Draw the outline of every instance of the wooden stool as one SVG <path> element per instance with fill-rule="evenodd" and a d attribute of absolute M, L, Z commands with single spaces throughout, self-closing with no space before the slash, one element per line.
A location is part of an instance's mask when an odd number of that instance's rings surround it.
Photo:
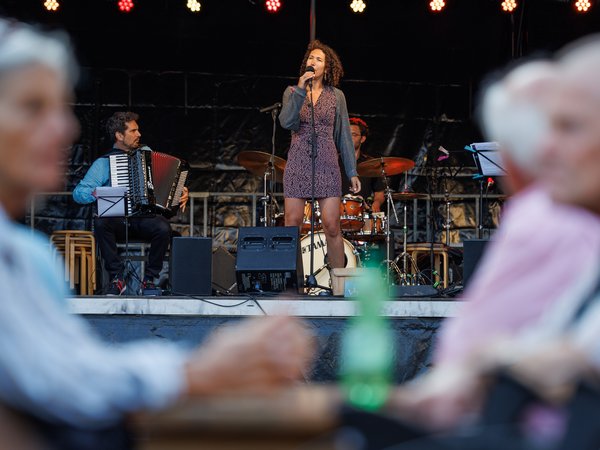
<path fill-rule="evenodd" d="M 439 243 L 434 243 L 433 247 L 434 261 L 434 270 L 436 271 L 435 282 L 442 284 L 443 288 L 448 288 L 449 271 L 449 267 L 448 263 L 449 259 L 447 247 L 443 244 Z M 431 243 L 413 243 L 411 244 L 407 244 L 407 252 L 415 263 L 411 265 L 411 273 L 415 274 L 418 269 L 417 264 L 418 257 L 424 255 L 424 254 L 429 255 L 431 251 Z M 440 274 L 443 274 L 442 279 L 440 279 Z"/>
<path fill-rule="evenodd" d="M 75 285 L 79 285 L 79 295 L 93 295 L 96 285 L 96 245 L 94 235 L 90 231 L 72 230 L 54 231 L 50 239 L 58 254 L 62 255 L 64 259 L 65 269 L 65 281 L 68 282 L 71 289 L 75 289 Z"/>

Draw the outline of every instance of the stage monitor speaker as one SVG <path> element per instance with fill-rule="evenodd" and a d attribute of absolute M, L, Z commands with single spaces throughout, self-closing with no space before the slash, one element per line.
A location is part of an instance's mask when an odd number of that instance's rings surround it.
<path fill-rule="evenodd" d="M 171 289 L 174 294 L 209 296 L 212 295 L 211 278 L 212 280 L 212 238 L 198 237 L 176 237 L 172 239 L 170 269 L 170 279 Z"/>
<path fill-rule="evenodd" d="M 212 259 L 212 289 L 217 293 L 225 294 L 238 293 L 236 278 L 235 266 L 236 258 L 226 249 L 222 246 L 220 246 L 213 250 Z"/>
<path fill-rule="evenodd" d="M 470 281 L 478 265 L 486 247 L 490 239 L 472 239 L 470 240 L 464 240 L 463 245 L 463 286 L 466 287 Z"/>
<path fill-rule="evenodd" d="M 239 292 L 281 292 L 294 289 L 300 293 L 303 289 L 304 277 L 300 249 L 300 242 L 299 227 L 247 227 L 239 229 L 236 268 L 236 276 Z"/>

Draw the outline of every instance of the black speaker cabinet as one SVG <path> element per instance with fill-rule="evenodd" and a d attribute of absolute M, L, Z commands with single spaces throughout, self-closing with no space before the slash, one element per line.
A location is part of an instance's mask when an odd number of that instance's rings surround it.
<path fill-rule="evenodd" d="M 463 241 L 464 248 L 463 259 L 463 286 L 467 287 L 473 274 L 475 272 L 480 260 L 489 241 L 489 239 L 473 239 Z"/>
<path fill-rule="evenodd" d="M 300 292 L 303 287 L 304 274 L 300 252 L 300 236 L 298 227 L 248 227 L 239 229 L 236 268 L 236 275 L 239 292 L 281 292 L 292 289 Z"/>
<path fill-rule="evenodd" d="M 173 294 L 197 295 L 208 296 L 212 295 L 211 279 L 212 281 L 212 238 L 198 237 L 175 237 L 172 241 L 171 249 L 170 274 L 170 281 Z"/>

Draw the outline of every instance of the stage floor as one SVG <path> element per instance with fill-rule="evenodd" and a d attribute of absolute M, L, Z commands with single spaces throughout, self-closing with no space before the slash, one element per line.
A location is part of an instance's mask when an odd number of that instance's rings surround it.
<path fill-rule="evenodd" d="M 155 315 L 226 316 L 230 317 L 272 315 L 284 313 L 298 317 L 313 317 L 340 318 L 351 317 L 357 314 L 356 301 L 341 297 L 289 296 L 236 296 L 226 297 L 220 296 L 192 297 L 139 297 L 135 296 L 119 297 L 98 296 L 86 297 L 73 297 L 68 299 L 69 311 L 74 314 L 87 315 Z M 385 302 L 384 315 L 391 318 L 442 318 L 455 316 L 462 303 L 458 300 L 434 298 L 407 298 Z"/>
<path fill-rule="evenodd" d="M 96 296 L 92 297 L 73 297 L 68 299 L 69 311 L 84 318 L 99 337 L 110 345 L 118 345 L 141 339 L 171 341 L 186 348 L 197 347 L 216 329 L 236 322 L 246 317 L 284 313 L 301 318 L 312 331 L 317 341 L 315 362 L 307 377 L 310 381 L 323 382 L 334 382 L 338 376 L 341 339 L 349 319 L 357 313 L 355 301 L 343 298 L 328 298 L 309 296 L 250 297 L 246 296 L 224 297 L 113 297 Z M 394 378 L 398 383 L 408 380 L 427 370 L 430 364 L 431 350 L 439 327 L 446 318 L 457 314 L 462 302 L 458 300 L 434 298 L 408 298 L 385 302 L 384 313 L 389 319 L 389 326 L 393 333 L 396 347 L 393 358 Z"/>

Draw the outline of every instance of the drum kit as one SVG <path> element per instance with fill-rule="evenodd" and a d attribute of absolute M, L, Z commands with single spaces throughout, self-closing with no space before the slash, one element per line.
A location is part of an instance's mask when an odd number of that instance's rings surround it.
<path fill-rule="evenodd" d="M 340 226 L 343 233 L 344 253 L 347 267 L 359 267 L 370 258 L 370 248 L 385 243 L 386 253 L 381 265 L 386 265 L 386 276 L 389 283 L 391 275 L 401 284 L 410 284 L 409 256 L 407 250 L 407 204 L 409 200 L 427 198 L 426 194 L 415 193 L 409 190 L 406 182 L 408 171 L 414 167 L 414 162 L 408 159 L 399 157 L 378 157 L 359 163 L 356 168 L 359 176 L 367 178 L 382 178 L 385 188 L 386 212 L 373 212 L 362 196 L 346 195 L 340 201 Z M 242 151 L 238 156 L 238 163 L 254 175 L 264 177 L 263 214 L 261 221 L 264 226 L 284 226 L 284 216 L 268 187 L 268 180 L 282 181 L 286 163 L 285 159 L 260 151 Z M 311 250 L 310 237 L 311 221 L 314 226 L 314 257 L 315 277 L 319 286 L 330 286 L 330 277 L 326 259 L 327 245 L 320 218 L 321 214 L 318 203 L 312 209 L 310 201 L 306 201 L 301 229 L 302 238 L 300 243 L 303 266 L 306 273 L 310 265 Z M 403 220 L 402 228 L 403 238 L 403 253 L 395 258 L 390 253 L 391 243 L 390 215 L 393 214 L 397 224 L 399 219 L 393 202 L 403 202 Z M 388 177 L 397 175 L 405 173 L 404 188 L 402 192 L 393 192 L 388 183 Z M 318 294 L 322 289 L 313 288 L 309 294 Z M 397 264 L 402 259 L 402 268 Z"/>

